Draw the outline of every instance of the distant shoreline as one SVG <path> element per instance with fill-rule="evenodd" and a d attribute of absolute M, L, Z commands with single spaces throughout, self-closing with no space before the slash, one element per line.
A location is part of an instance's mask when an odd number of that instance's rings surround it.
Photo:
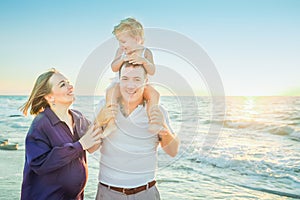
<path fill-rule="evenodd" d="M 300 95 L 264 95 L 252 95 L 254 96 L 248 95 L 244 96 L 240 95 L 229 95 L 224 97 L 248 97 L 259 98 L 276 97 L 300 97 Z M 30 95 L 14 94 L 0 94 L 0 97 L 6 97 L 10 96 L 19 97 L 27 97 Z M 103 97 L 106 95 L 76 95 L 74 96 L 83 97 Z M 206 95 L 195 95 L 196 98 L 197 97 L 210 97 L 212 96 Z M 174 96 L 162 95 L 160 96 L 163 97 L 172 97 Z M 182 97 L 194 97 L 194 96 L 186 96 L 182 95 L 184 96 L 179 96 Z M 180 97 L 178 96 L 180 95 L 176 96 L 174 97 Z"/>

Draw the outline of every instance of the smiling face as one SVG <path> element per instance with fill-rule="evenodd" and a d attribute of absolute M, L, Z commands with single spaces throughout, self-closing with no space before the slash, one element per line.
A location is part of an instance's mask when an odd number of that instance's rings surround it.
<path fill-rule="evenodd" d="M 120 48 L 127 54 L 129 54 L 133 51 L 140 48 L 141 44 L 141 40 L 137 37 L 133 37 L 128 31 L 120 33 L 117 36 L 117 40 L 118 38 Z"/>
<path fill-rule="evenodd" d="M 131 65 L 127 66 L 125 66 L 121 68 L 120 75 L 120 90 L 123 102 L 123 103 L 128 104 L 132 106 L 136 106 L 143 102 L 143 95 L 145 84 L 147 81 L 145 70 L 142 66 L 136 66 L 134 67 Z"/>
<path fill-rule="evenodd" d="M 50 85 L 52 86 L 51 93 L 46 96 L 46 98 L 50 104 L 54 102 L 57 105 L 64 105 L 68 106 L 72 104 L 74 100 L 74 96 L 73 92 L 74 88 L 73 87 L 68 80 L 68 79 L 61 74 L 59 73 L 55 73 L 49 80 Z"/>

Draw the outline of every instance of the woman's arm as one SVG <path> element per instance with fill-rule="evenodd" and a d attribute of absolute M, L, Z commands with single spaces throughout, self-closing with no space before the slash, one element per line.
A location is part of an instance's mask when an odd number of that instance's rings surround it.
<path fill-rule="evenodd" d="M 32 169 L 38 174 L 43 174 L 51 172 L 60 168 L 68 164 L 82 155 L 85 149 L 86 150 L 100 144 L 101 140 L 99 132 L 99 129 L 91 127 L 80 139 L 80 141 L 63 143 L 63 136 L 54 136 L 58 134 L 53 131 L 55 130 L 53 126 L 47 128 L 43 127 L 42 128 L 38 128 L 33 125 L 28 134 L 26 138 L 26 157 L 27 161 Z M 58 143 L 58 141 L 62 141 L 62 145 L 54 145 L 54 143 Z M 65 134 L 63 131 L 61 135 Z M 49 135 L 53 135 L 50 138 Z"/>
<path fill-rule="evenodd" d="M 78 158 L 83 151 L 83 149 L 81 145 L 78 141 L 74 143 L 66 143 L 60 146 L 51 147 L 51 144 L 46 135 L 40 132 L 39 130 L 35 129 L 27 136 L 26 141 L 26 157 L 27 161 L 32 169 L 38 174 L 43 174 L 51 172 L 60 168 L 66 165 L 76 158 Z"/>

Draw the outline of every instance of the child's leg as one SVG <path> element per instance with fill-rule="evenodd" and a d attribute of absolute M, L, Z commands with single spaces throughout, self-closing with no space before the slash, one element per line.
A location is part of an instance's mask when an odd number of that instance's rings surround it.
<path fill-rule="evenodd" d="M 147 113 L 150 120 L 150 111 L 153 106 L 157 106 L 159 103 L 160 94 L 150 85 L 147 85 L 144 90 L 143 96 L 144 98 L 147 102 Z"/>
<path fill-rule="evenodd" d="M 111 87 L 107 89 L 106 94 L 106 106 L 109 107 L 109 106 L 118 104 L 118 100 L 120 96 L 120 90 L 119 83 L 116 83 Z M 111 119 L 107 124 L 106 128 L 104 130 L 102 138 L 106 137 L 109 134 L 113 131 L 115 131 L 117 127 L 116 126 L 114 119 Z"/>
<path fill-rule="evenodd" d="M 147 112 L 149 120 L 149 131 L 153 133 L 157 133 L 164 128 L 162 124 L 152 123 L 151 122 L 151 109 L 156 106 L 158 106 L 159 102 L 160 95 L 152 86 L 148 85 L 145 87 L 144 94 L 144 98 L 147 102 Z"/>
<path fill-rule="evenodd" d="M 115 83 L 115 84 L 108 88 L 106 92 L 106 105 L 111 105 L 116 104 L 118 103 L 118 99 L 120 96 L 120 88 L 119 83 Z"/>

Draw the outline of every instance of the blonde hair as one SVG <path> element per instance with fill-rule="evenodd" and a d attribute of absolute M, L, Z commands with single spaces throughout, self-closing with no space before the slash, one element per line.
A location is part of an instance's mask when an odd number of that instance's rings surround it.
<path fill-rule="evenodd" d="M 121 21 L 118 25 L 114 26 L 114 30 L 112 32 L 116 37 L 120 34 L 125 32 L 129 33 L 129 35 L 135 38 L 137 38 L 141 39 L 142 42 L 144 42 L 144 30 L 142 24 L 135 19 L 133 18 L 128 18 L 121 20 Z"/>
<path fill-rule="evenodd" d="M 40 75 L 37 79 L 35 83 L 31 93 L 26 103 L 20 107 L 20 112 L 21 110 L 26 117 L 27 113 L 27 112 L 30 107 L 30 114 L 32 115 L 36 115 L 38 114 L 45 109 L 49 105 L 47 101 L 44 97 L 48 94 L 50 94 L 52 89 L 52 85 L 49 82 L 49 80 L 53 75 L 54 74 L 59 72 L 53 68 L 46 72 Z"/>

